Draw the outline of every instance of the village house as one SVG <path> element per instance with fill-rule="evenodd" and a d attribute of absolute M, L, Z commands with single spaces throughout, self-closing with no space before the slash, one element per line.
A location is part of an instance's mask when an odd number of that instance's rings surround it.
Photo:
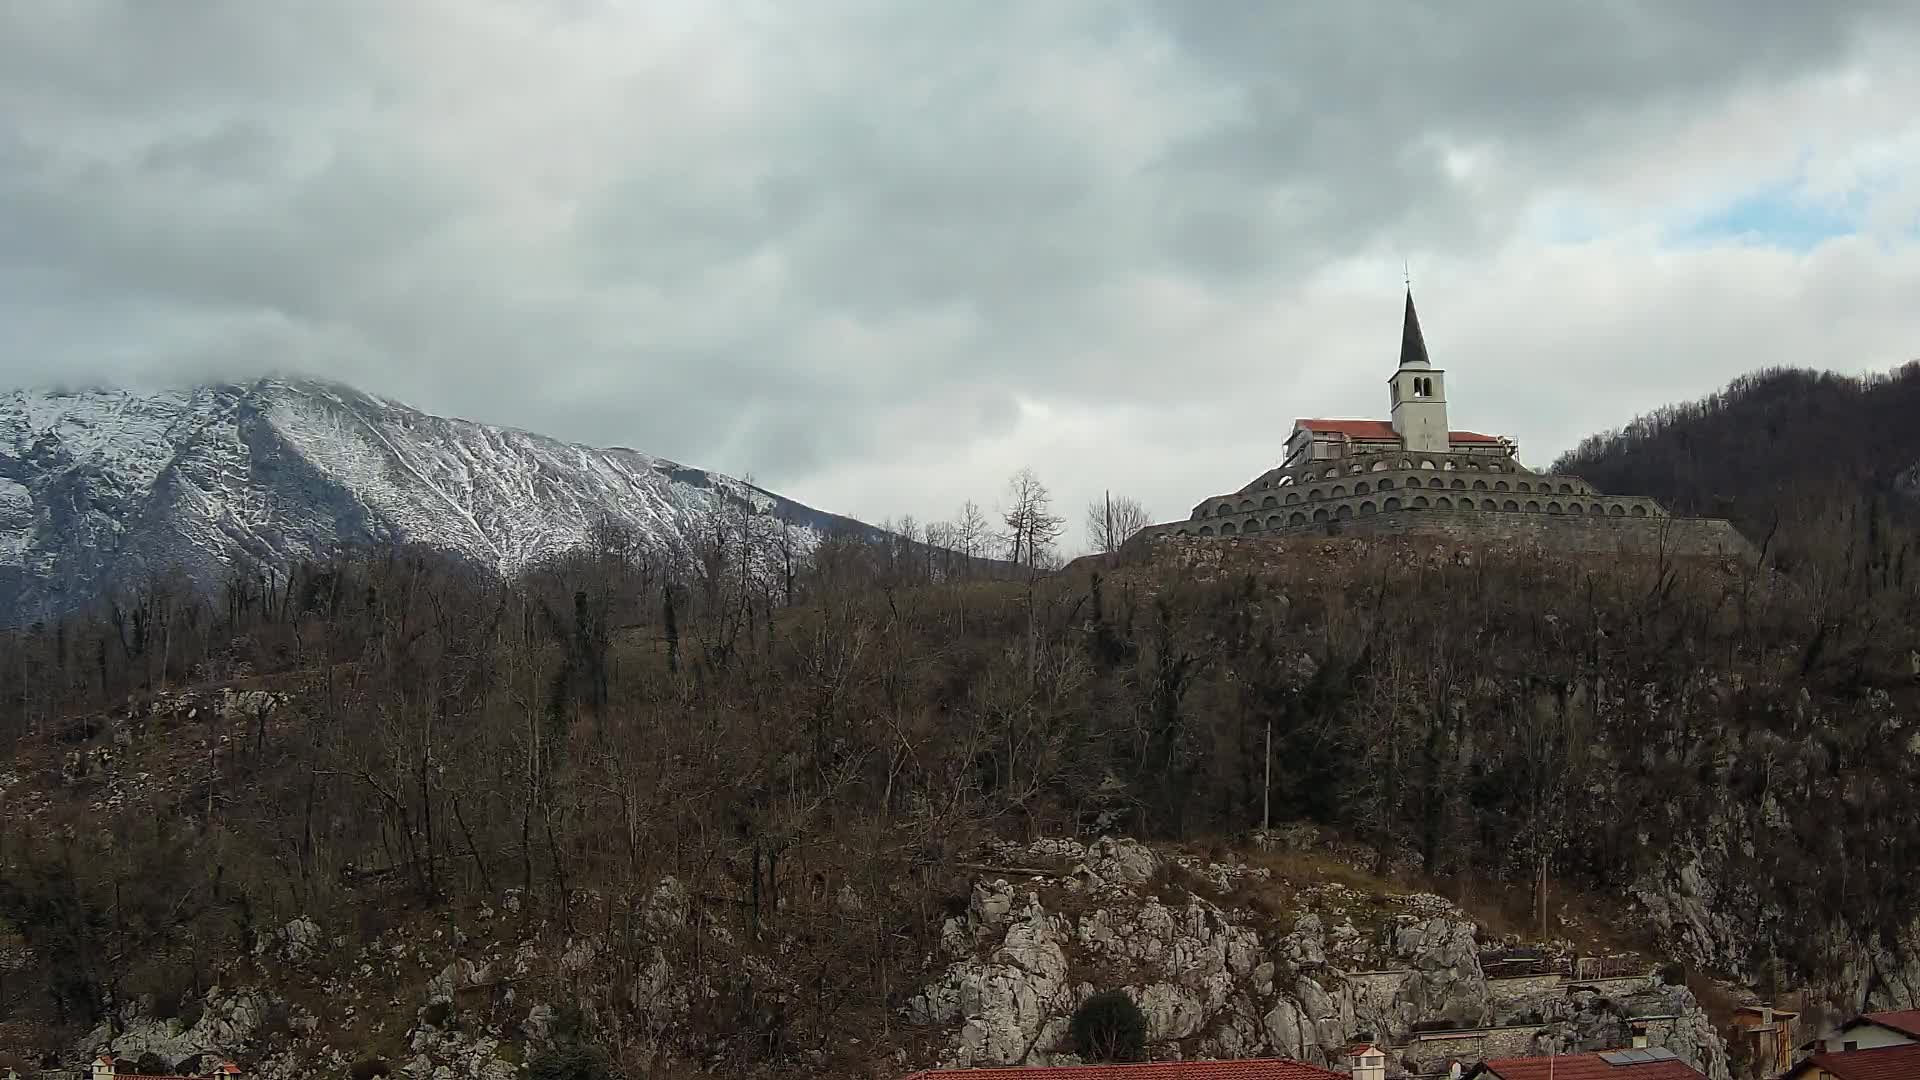
<path fill-rule="evenodd" d="M 1491 1059 L 1475 1066 L 1463 1080 L 1704 1080 L 1703 1074 L 1681 1060 L 1669 1049 L 1654 1047 L 1567 1055 Z"/>
<path fill-rule="evenodd" d="M 238 1080 L 242 1071 L 231 1061 L 215 1062 L 202 1076 L 188 1076 L 169 1074 L 150 1074 L 134 1071 L 130 1066 L 122 1068 L 123 1062 L 109 1054 L 103 1054 L 95 1059 L 88 1070 L 87 1080 Z"/>
<path fill-rule="evenodd" d="M 1792 1065 L 1798 1011 L 1777 1008 L 1769 1002 L 1738 1005 L 1732 1019 L 1734 1043 L 1755 1074 L 1762 1076 L 1775 1076 Z"/>
<path fill-rule="evenodd" d="M 1920 1009 L 1866 1013 L 1848 1020 L 1832 1033 L 1804 1044 L 1801 1048 L 1815 1053 L 1832 1052 L 1847 1052 L 1913 1044 L 1920 1044 Z"/>

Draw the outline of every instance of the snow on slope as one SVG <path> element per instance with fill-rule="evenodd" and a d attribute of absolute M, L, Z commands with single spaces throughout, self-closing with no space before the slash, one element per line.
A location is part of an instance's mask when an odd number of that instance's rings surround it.
<path fill-rule="evenodd" d="M 585 541 L 603 515 L 627 525 L 642 542 L 661 550 L 685 549 L 688 529 L 718 503 L 747 504 L 760 514 L 784 516 L 812 538 L 833 527 L 866 527 L 798 505 L 740 481 L 627 450 L 589 448 L 511 429 L 439 417 L 341 386 L 313 381 L 267 381 L 144 395 L 120 390 L 0 394 L 0 623 L 31 619 L 86 603 L 108 590 L 175 568 L 206 584 L 240 559 L 280 562 L 324 555 L 345 545 L 404 541 L 451 551 L 505 572 Z"/>

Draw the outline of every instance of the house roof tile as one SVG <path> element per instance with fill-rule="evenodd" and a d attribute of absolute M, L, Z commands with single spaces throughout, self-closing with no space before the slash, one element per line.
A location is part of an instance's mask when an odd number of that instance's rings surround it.
<path fill-rule="evenodd" d="M 1600 1052 L 1562 1056 L 1491 1059 L 1484 1063 L 1484 1074 L 1504 1080 L 1702 1080 L 1703 1074 L 1684 1063 L 1675 1059 L 1617 1064 L 1606 1060 Z"/>
<path fill-rule="evenodd" d="M 1362 419 L 1301 418 L 1296 420 L 1296 426 L 1317 432 L 1343 434 L 1355 439 L 1386 441 L 1399 441 L 1399 436 L 1389 421 Z M 1471 443 L 1496 444 L 1500 441 L 1498 437 L 1469 431 L 1449 431 L 1449 438 L 1452 443 Z"/>
<path fill-rule="evenodd" d="M 1892 1029 L 1916 1038 L 1920 1038 L 1920 1009 L 1908 1009 L 1909 1010 L 1875 1012 L 1864 1014 L 1864 1019 L 1884 1027 Z"/>
<path fill-rule="evenodd" d="M 930 1070 L 913 1074 L 906 1080 L 1347 1080 L 1346 1075 L 1290 1059 L 1248 1059 L 1243 1060 L 1159 1062 L 1134 1064 Z"/>
<path fill-rule="evenodd" d="M 1844 1052 L 1815 1054 L 1796 1068 L 1789 1076 L 1801 1076 L 1815 1067 L 1838 1080 L 1913 1080 L 1920 1075 L 1920 1043 Z"/>

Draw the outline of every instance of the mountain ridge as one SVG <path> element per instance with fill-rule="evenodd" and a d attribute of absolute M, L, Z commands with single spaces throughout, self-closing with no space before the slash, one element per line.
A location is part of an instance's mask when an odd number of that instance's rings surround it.
<path fill-rule="evenodd" d="M 315 558 L 349 546 L 410 543 L 452 552 L 507 574 L 547 556 L 582 545 L 602 519 L 624 526 L 640 545 L 663 553 L 688 551 L 690 528 L 722 507 L 746 508 L 757 518 L 790 524 L 807 545 L 834 531 L 878 533 L 872 526 L 810 507 L 738 479 L 625 447 L 592 447 L 517 428 L 441 416 L 331 380 L 272 377 L 162 390 L 95 388 L 0 393 L 0 607 L 24 621 L 70 611 L 121 587 L 176 569 L 204 585 L 235 565 Z"/>

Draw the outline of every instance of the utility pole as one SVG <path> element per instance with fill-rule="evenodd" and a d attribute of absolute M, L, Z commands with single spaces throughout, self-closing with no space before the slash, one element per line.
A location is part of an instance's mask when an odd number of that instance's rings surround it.
<path fill-rule="evenodd" d="M 1272 719 L 1270 714 L 1266 719 L 1262 803 L 1262 841 L 1270 828 L 1271 751 Z"/>
<path fill-rule="evenodd" d="M 1548 902 L 1548 858 L 1544 853 L 1540 856 L 1536 902 L 1539 925 L 1540 940 L 1544 942 L 1548 939 L 1549 929 Z"/>

